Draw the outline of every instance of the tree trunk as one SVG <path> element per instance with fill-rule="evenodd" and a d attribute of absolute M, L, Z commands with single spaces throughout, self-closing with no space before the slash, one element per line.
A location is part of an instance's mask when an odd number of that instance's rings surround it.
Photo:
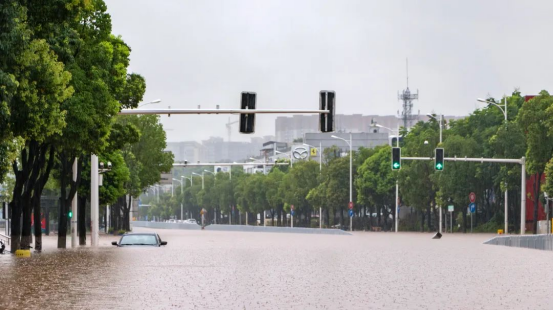
<path fill-rule="evenodd" d="M 12 212 L 12 231 L 11 250 L 14 254 L 17 249 L 29 249 L 32 240 L 31 233 L 31 196 L 36 182 L 40 175 L 40 172 L 44 163 L 46 149 L 45 145 L 39 147 L 39 143 L 35 141 L 30 141 L 21 151 L 21 170 L 17 161 L 13 161 L 12 165 L 16 180 L 12 200 L 10 203 L 10 209 Z"/>
<path fill-rule="evenodd" d="M 42 249 L 42 228 L 41 224 L 42 216 L 41 204 L 40 199 L 45 185 L 49 178 L 51 170 L 53 166 L 54 160 L 54 149 L 51 145 L 49 148 L 49 156 L 47 164 L 45 168 L 41 173 L 35 185 L 31 199 L 32 208 L 34 212 L 35 230 L 35 250 L 40 252 Z M 48 146 L 44 145 L 41 149 L 41 154 L 40 159 L 39 168 L 43 167 L 46 160 L 45 158 Z"/>
<path fill-rule="evenodd" d="M 81 196 L 79 196 L 78 199 L 77 223 L 77 227 L 79 238 L 79 245 L 86 245 L 86 205 L 87 197 Z"/>
<path fill-rule="evenodd" d="M 32 204 L 34 208 L 34 229 L 35 241 L 34 245 L 35 251 L 39 251 L 39 253 L 42 249 L 42 232 L 41 221 L 42 215 L 40 201 L 40 195 L 33 195 L 32 200 Z M 40 192 L 38 190 L 38 189 L 34 191 Z M 38 188 L 38 184 L 37 186 L 34 188 Z"/>

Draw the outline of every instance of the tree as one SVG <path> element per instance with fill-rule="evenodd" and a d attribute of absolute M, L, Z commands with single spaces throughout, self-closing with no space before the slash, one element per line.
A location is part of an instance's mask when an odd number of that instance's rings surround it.
<path fill-rule="evenodd" d="M 33 195 L 37 196 L 41 187 L 40 183 L 47 180 L 51 166 L 46 164 L 51 162 L 51 146 L 45 144 L 49 137 L 59 133 L 65 125 L 65 114 L 60 108 L 60 104 L 72 95 L 73 89 L 69 84 L 71 76 L 51 49 L 47 41 L 34 34 L 29 27 L 33 26 L 27 13 L 28 8 L 19 5 L 18 1 L 4 1 L 0 6 L 2 17 L 0 21 L 1 37 L 0 52 L 3 56 L 0 62 L 0 80 L 5 87 L 0 88 L 0 117 L 3 118 L 0 128 L 0 141 L 20 139 L 21 143 L 19 161 L 12 162 L 15 179 L 13 196 L 10 204 L 13 219 L 22 219 L 22 228 L 19 221 L 14 221 L 12 227 L 12 241 L 11 248 L 13 252 L 18 249 L 28 249 L 30 245 L 30 230 Z"/>
<path fill-rule="evenodd" d="M 125 197 L 122 208 L 124 220 L 124 230 L 130 230 L 129 215 L 133 197 L 138 197 L 138 195 L 149 187 L 159 182 L 162 172 L 169 172 L 173 164 L 173 154 L 169 152 L 165 152 L 166 144 L 166 134 L 159 120 L 159 116 L 155 115 L 144 115 L 142 116 L 120 116 L 117 120 L 121 128 L 134 128 L 140 135 L 137 143 L 127 143 L 122 149 L 122 155 L 130 172 L 130 177 L 125 186 L 126 192 L 129 196 L 128 201 Z"/>
<path fill-rule="evenodd" d="M 281 184 L 284 177 L 284 173 L 276 168 L 270 172 L 264 180 L 264 184 L 266 200 L 268 207 L 270 207 L 273 224 L 273 227 L 275 224 L 274 219 L 277 215 L 277 220 L 280 225 L 281 217 L 283 210 L 283 204 L 284 202 L 282 197 L 279 193 L 280 184 Z"/>
<path fill-rule="evenodd" d="M 319 171 L 319 164 L 314 161 L 301 161 L 296 163 L 284 177 L 280 184 L 279 193 L 284 199 L 284 202 L 294 206 L 300 220 L 301 220 L 301 213 L 305 216 L 306 223 L 309 227 L 310 221 L 310 217 L 313 206 L 308 203 L 307 196 L 312 189 L 317 186 Z M 286 212 L 290 212 L 289 208 Z"/>
<path fill-rule="evenodd" d="M 553 108 L 553 97 L 545 90 L 540 92 L 539 96 L 534 97 L 524 104 L 520 110 L 517 120 L 526 136 L 527 147 L 526 156 L 527 172 L 536 177 L 532 194 L 534 203 L 533 228 L 533 233 L 537 234 L 537 229 L 538 207 L 541 188 L 541 178 L 546 169 L 546 165 L 552 159 L 553 145 L 553 140 L 549 134 L 549 131 L 544 131 L 543 126 L 549 122 L 548 116 Z"/>
<path fill-rule="evenodd" d="M 384 210 L 384 221 L 386 228 L 388 225 L 387 221 L 389 211 L 392 211 L 393 218 L 397 217 L 394 204 L 395 200 L 395 185 L 397 177 L 397 172 L 391 170 L 390 164 L 391 150 L 390 146 L 375 147 L 375 153 L 367 159 L 358 169 L 358 177 L 356 180 L 356 185 L 358 194 L 358 203 L 368 206 L 377 206 L 377 216 L 380 223 L 380 215 Z M 372 215 L 372 208 L 370 212 Z"/>

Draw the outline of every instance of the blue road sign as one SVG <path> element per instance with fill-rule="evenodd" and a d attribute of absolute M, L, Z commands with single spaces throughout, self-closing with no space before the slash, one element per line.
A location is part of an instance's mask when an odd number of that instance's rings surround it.
<path fill-rule="evenodd" d="M 469 205 L 470 211 L 471 213 L 475 213 L 476 205 L 476 203 L 470 203 Z"/>
<path fill-rule="evenodd" d="M 352 217 L 353 217 L 353 213 L 354 214 L 352 210 L 349 210 L 349 216 Z"/>
<path fill-rule="evenodd" d="M 295 212 L 294 210 L 291 210 L 291 216 L 294 216 Z"/>

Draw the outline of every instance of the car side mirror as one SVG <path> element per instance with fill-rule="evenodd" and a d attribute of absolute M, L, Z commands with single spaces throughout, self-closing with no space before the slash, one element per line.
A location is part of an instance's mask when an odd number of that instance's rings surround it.
<path fill-rule="evenodd" d="M 161 241 L 161 245 L 167 245 L 167 241 Z"/>
<path fill-rule="evenodd" d="M 118 244 L 116 241 L 112 241 L 112 243 L 111 244 L 115 246 L 119 245 Z"/>

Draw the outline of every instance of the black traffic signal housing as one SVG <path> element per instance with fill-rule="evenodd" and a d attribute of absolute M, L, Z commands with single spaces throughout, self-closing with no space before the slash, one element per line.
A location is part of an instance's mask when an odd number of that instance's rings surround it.
<path fill-rule="evenodd" d="M 393 147 L 392 150 L 392 170 L 399 170 L 401 167 L 401 148 L 397 147 Z"/>
<path fill-rule="evenodd" d="M 239 122 L 240 120 L 239 129 L 240 133 L 249 134 L 254 133 L 255 129 L 255 114 L 240 113 Z M 241 109 L 249 109 L 253 110 L 256 109 L 256 93 L 250 92 L 241 92 Z"/>
<path fill-rule="evenodd" d="M 335 91 L 320 91 L 319 106 L 319 110 L 329 110 L 329 113 L 320 113 L 319 120 L 319 128 L 321 132 L 333 132 L 335 127 L 334 128 L 335 120 Z"/>
<path fill-rule="evenodd" d="M 444 167 L 444 149 L 442 148 L 436 148 L 435 151 L 435 169 L 438 171 L 443 171 Z"/>

